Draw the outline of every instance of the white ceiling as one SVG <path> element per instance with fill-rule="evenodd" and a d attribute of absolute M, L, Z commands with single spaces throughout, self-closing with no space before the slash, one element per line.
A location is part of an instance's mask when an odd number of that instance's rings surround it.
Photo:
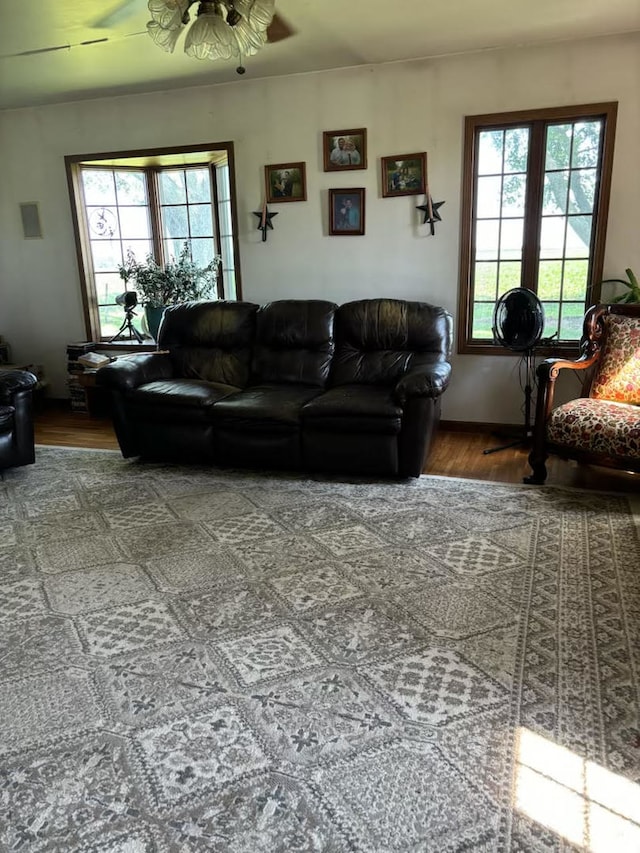
<path fill-rule="evenodd" d="M 449 0 L 394 0 L 277 0 L 277 10 L 297 31 L 293 37 L 267 47 L 246 62 L 247 74 L 240 78 L 235 72 L 236 62 L 204 62 L 185 56 L 180 43 L 173 55 L 163 52 L 146 35 L 145 28 L 149 15 L 145 0 L 44 0 L 38 3 L 12 3 L 0 0 L 0 109 L 129 93 L 233 81 L 240 87 L 245 79 L 547 42 L 640 30 L 640 0 Z M 10 54 L 68 45 L 64 50 L 24 56 Z M 102 43 L 80 45 L 94 39 L 109 39 Z"/>

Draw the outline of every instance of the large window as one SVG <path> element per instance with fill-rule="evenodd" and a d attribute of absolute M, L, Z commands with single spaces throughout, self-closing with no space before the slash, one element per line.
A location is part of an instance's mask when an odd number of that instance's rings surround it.
<path fill-rule="evenodd" d="M 218 298 L 235 299 L 240 297 L 233 185 L 233 155 L 231 143 L 218 146 L 147 152 L 127 152 L 122 154 L 73 156 L 66 159 L 74 213 L 88 338 L 107 341 L 119 330 L 124 310 L 115 301 L 125 288 L 117 270 L 130 249 L 140 262 L 151 254 L 159 264 L 179 256 L 185 242 L 189 244 L 192 260 L 204 267 L 217 255 L 222 257 L 221 272 L 218 282 Z"/>
<path fill-rule="evenodd" d="M 505 352 L 493 342 L 492 320 L 495 304 L 501 295 L 515 287 L 526 287 L 536 292 L 545 310 L 544 338 L 552 338 L 560 346 L 573 344 L 580 338 L 585 308 L 599 297 L 596 284 L 601 280 L 617 105 L 612 103 L 505 114 L 466 117 L 461 250 L 459 352 Z"/>

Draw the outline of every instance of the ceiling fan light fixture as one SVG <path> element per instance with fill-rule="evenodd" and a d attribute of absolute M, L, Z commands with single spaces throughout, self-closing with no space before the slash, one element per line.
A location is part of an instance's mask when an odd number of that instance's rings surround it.
<path fill-rule="evenodd" d="M 155 43 L 167 52 L 172 52 L 182 31 L 190 21 L 188 9 L 198 2 L 197 16 L 188 29 L 185 42 L 185 53 L 193 58 L 213 60 L 255 55 L 267 42 L 267 29 L 275 14 L 275 0 L 199 0 L 155 0 L 147 0 L 152 19 L 147 25 L 147 31 Z"/>

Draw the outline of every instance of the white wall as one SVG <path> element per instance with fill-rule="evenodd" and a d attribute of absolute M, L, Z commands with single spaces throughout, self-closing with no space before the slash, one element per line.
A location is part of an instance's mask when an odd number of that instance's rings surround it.
<path fill-rule="evenodd" d="M 615 100 L 620 102 L 605 269 L 605 275 L 620 275 L 627 266 L 639 267 L 640 245 L 637 236 L 637 208 L 640 186 L 638 166 L 640 39 L 636 35 L 258 81 L 247 77 L 228 85 L 89 101 L 0 113 L 0 331 L 11 343 L 16 358 L 44 363 L 55 396 L 65 396 L 65 344 L 85 337 L 69 202 L 63 159 L 64 155 L 234 140 L 235 146 L 244 298 L 258 302 L 287 297 L 328 298 L 337 301 L 384 296 L 431 301 L 456 314 L 463 117 L 469 114 Z M 443 401 L 443 418 L 454 420 L 519 423 L 522 400 L 513 357 L 454 356 L 454 380 Z M 421 197 L 380 198 L 380 156 L 427 150 L 429 179 L 434 199 L 446 201 L 435 237 L 430 237 L 415 208 Z M 301 160 L 307 163 L 308 202 L 273 206 L 279 213 L 264 245 L 253 212 L 262 204 L 263 164 Z M 322 130 L 367 127 L 369 166 L 366 171 L 323 173 L 321 148 Z M 362 186 L 368 191 L 365 237 L 327 236 L 327 188 Z M 45 239 L 22 240 L 18 203 L 39 201 Z"/>

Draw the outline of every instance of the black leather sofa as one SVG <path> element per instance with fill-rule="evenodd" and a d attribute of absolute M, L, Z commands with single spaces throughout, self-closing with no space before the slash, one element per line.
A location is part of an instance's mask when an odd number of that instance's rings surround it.
<path fill-rule="evenodd" d="M 4 370 L 0 369 L 0 470 L 30 464 L 35 461 L 33 410 L 32 401 L 33 391 L 37 383 L 36 377 L 28 371 L 14 370 Z"/>
<path fill-rule="evenodd" d="M 440 399 L 449 382 L 452 321 L 446 310 L 426 303 L 387 299 L 353 301 L 342 305 L 316 300 L 281 300 L 261 306 L 246 302 L 189 303 L 167 308 L 158 335 L 158 352 L 123 357 L 97 371 L 97 384 L 112 391 L 114 425 L 123 455 L 165 460 L 206 462 L 219 465 L 408 477 L 421 474 L 440 412 Z"/>

